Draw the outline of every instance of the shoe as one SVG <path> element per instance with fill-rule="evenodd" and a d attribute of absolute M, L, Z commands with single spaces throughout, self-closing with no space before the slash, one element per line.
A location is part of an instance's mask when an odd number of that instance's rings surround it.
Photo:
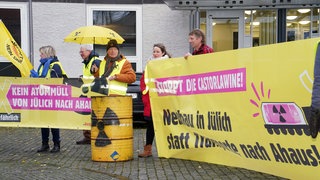
<path fill-rule="evenodd" d="M 152 145 L 145 145 L 144 148 L 144 152 L 138 155 L 138 157 L 143 158 L 149 157 L 152 156 Z"/>
<path fill-rule="evenodd" d="M 316 109 L 311 107 L 311 115 L 309 123 L 310 133 L 312 138 L 316 138 L 318 134 L 320 127 L 320 113 L 319 109 Z"/>
<path fill-rule="evenodd" d="M 41 148 L 36 151 L 39 152 L 45 152 L 49 150 L 49 145 L 47 144 L 42 144 Z"/>
<path fill-rule="evenodd" d="M 78 145 L 91 144 L 91 140 L 89 139 L 83 138 L 85 139 L 79 140 L 81 141 L 76 141 L 77 146 Z"/>
<path fill-rule="evenodd" d="M 60 142 L 54 142 L 54 146 L 50 151 L 50 153 L 55 153 L 60 152 Z"/>

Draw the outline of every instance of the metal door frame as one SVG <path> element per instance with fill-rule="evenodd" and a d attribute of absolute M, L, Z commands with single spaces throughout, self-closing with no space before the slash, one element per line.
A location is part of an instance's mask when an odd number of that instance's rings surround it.
<path fill-rule="evenodd" d="M 208 44 L 211 48 L 212 46 L 212 25 L 213 19 L 238 19 L 238 49 L 243 48 L 244 46 L 244 11 L 242 10 L 208 10 L 206 14 L 206 38 L 207 46 Z"/>

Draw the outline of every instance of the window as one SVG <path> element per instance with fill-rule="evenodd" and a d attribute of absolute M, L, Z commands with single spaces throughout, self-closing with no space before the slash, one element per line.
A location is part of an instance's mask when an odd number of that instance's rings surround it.
<path fill-rule="evenodd" d="M 4 2 L 0 2 L 0 17 L 12 36 L 19 45 L 23 50 L 25 54 L 29 57 L 29 37 L 28 32 L 29 34 L 28 26 L 27 3 Z M 3 57 L 0 56 L 0 76 L 20 76 L 20 73 L 18 69 L 9 61 Z"/>
<path fill-rule="evenodd" d="M 99 6 L 88 6 L 89 11 L 88 21 L 88 25 L 97 25 L 109 28 L 115 31 L 125 39 L 124 43 L 120 45 L 120 50 L 132 64 L 133 68 L 137 71 L 142 71 L 142 36 L 142 13 L 141 6 L 122 6 L 104 5 Z M 95 50 L 100 56 L 104 56 L 106 53 L 106 45 L 94 45 Z"/>
<path fill-rule="evenodd" d="M 0 16 L 3 22 L 4 23 L 11 34 L 12 36 L 19 45 L 20 47 L 21 45 L 21 22 L 20 13 L 20 9 L 14 9 L 0 8 Z"/>
<path fill-rule="evenodd" d="M 319 21 L 320 13 L 319 14 L 320 10 L 320 9 L 316 8 L 314 9 L 312 9 L 312 25 L 311 23 L 312 27 L 312 37 L 311 35 L 312 39 L 314 37 L 319 37 L 319 33 L 320 27 Z"/>
<path fill-rule="evenodd" d="M 287 18 L 286 16 L 287 22 L 287 41 L 301 40 L 304 39 L 311 38 L 311 26 L 313 26 L 313 33 L 317 34 L 319 26 L 318 21 L 318 13 L 319 15 L 318 9 L 314 9 L 312 13 L 311 9 L 288 9 L 287 12 Z M 311 17 L 313 13 L 313 20 L 311 23 Z"/>
<path fill-rule="evenodd" d="M 276 11 L 274 10 L 246 10 L 245 12 L 244 10 L 245 16 L 245 34 L 248 36 L 252 37 L 252 45 L 253 47 L 263 45 L 272 44 L 276 43 Z"/>

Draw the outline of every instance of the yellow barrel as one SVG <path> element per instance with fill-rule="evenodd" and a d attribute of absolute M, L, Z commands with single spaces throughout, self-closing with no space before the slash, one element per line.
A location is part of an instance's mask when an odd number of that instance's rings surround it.
<path fill-rule="evenodd" d="M 92 112 L 91 113 L 91 138 L 92 160 L 95 161 L 125 161 L 133 159 L 133 134 L 132 111 L 132 96 L 92 96 L 91 99 Z"/>
<path fill-rule="evenodd" d="M 104 147 L 99 147 L 95 146 L 95 141 L 97 140 L 91 140 L 92 158 L 93 161 L 113 162 L 125 161 L 132 160 L 133 158 L 133 139 L 131 138 L 129 139 L 125 139 L 111 140 L 111 144 L 108 145 Z"/>

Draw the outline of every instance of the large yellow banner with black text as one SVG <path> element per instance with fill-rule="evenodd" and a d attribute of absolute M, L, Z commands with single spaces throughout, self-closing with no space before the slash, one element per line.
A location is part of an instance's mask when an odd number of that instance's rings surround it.
<path fill-rule="evenodd" d="M 0 103 L 0 126 L 5 127 L 46 127 L 53 128 L 76 129 L 91 129 L 91 96 L 106 96 L 102 94 L 90 91 L 90 87 L 93 85 L 93 80 L 89 80 L 74 78 L 65 79 L 59 78 L 26 78 L 4 77 L 0 77 L 0 94 L 1 98 Z"/>
<path fill-rule="evenodd" d="M 150 61 L 147 65 L 152 113 L 156 136 L 157 149 L 160 157 L 187 159 L 250 169 L 292 179 L 320 179 L 320 143 L 319 138 L 311 139 L 308 124 L 309 113 L 311 102 L 311 94 L 313 82 L 313 70 L 317 45 L 320 39 L 311 39 L 277 44 L 208 54 L 189 57 L 188 60 L 181 58 L 154 61 Z"/>

